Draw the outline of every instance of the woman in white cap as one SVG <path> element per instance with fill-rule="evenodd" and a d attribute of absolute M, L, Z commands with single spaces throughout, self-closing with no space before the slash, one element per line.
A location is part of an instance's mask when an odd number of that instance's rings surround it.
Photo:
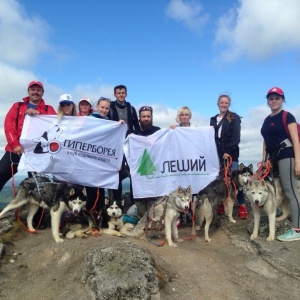
<path fill-rule="evenodd" d="M 285 101 L 284 91 L 278 87 L 272 87 L 267 94 L 267 103 L 271 110 L 271 114 L 265 119 L 261 129 L 261 133 L 264 139 L 262 164 L 265 165 L 268 158 L 272 163 L 272 167 L 278 167 L 277 168 L 284 193 L 289 201 L 291 210 L 292 228 L 285 233 L 277 237 L 278 240 L 283 241 L 291 241 L 300 240 L 300 196 L 297 190 L 297 176 L 300 176 L 300 147 L 296 119 L 290 112 L 284 112 L 282 105 Z"/>
<path fill-rule="evenodd" d="M 88 116 L 93 113 L 92 104 L 92 103 L 90 99 L 86 97 L 82 97 L 84 98 L 81 98 L 78 105 L 78 109 L 79 111 L 78 116 Z"/>
<path fill-rule="evenodd" d="M 58 114 L 58 119 L 62 118 L 62 116 L 75 116 L 77 115 L 77 111 L 76 106 L 72 100 L 72 96 L 69 94 L 64 94 L 60 96 L 60 100 L 58 109 L 57 112 L 58 110 L 57 116 Z"/>

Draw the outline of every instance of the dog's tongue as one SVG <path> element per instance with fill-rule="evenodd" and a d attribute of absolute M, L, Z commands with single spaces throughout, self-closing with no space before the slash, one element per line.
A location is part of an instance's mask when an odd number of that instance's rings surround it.
<path fill-rule="evenodd" d="M 187 209 L 183 211 L 185 213 L 183 214 L 188 214 L 188 209 Z"/>

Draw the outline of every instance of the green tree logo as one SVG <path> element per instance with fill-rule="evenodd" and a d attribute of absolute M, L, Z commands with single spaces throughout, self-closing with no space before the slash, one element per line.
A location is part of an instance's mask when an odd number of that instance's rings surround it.
<path fill-rule="evenodd" d="M 141 176 L 153 175 L 153 174 L 156 170 L 156 169 L 151 158 L 150 157 L 148 151 L 147 153 L 147 149 L 145 149 L 142 155 L 142 157 L 141 162 L 139 166 L 138 171 L 139 172 Z"/>

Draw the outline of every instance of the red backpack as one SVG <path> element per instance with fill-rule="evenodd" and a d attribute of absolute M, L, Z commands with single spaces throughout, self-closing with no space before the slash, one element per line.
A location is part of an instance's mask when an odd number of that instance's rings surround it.
<path fill-rule="evenodd" d="M 283 111 L 283 113 L 282 118 L 285 129 L 287 134 L 290 141 L 292 141 L 290 135 L 287 125 L 287 113 L 288 113 L 287 111 Z M 299 142 L 300 140 L 300 125 L 299 123 L 295 123 L 297 124 L 298 136 Z"/>

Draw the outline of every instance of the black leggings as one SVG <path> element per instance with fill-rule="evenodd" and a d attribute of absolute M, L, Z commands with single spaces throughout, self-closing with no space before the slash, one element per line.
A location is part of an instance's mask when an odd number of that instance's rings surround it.
<path fill-rule="evenodd" d="M 95 202 L 97 198 L 97 192 L 98 188 L 94 187 L 86 187 L 87 197 L 86 209 L 89 210 L 89 211 L 93 209 L 94 210 L 98 212 L 104 208 L 105 204 L 105 192 L 104 188 L 99 188 L 99 196 L 96 205 L 95 204 Z M 92 208 L 94 207 L 94 209 Z M 95 205 L 95 208 L 94 206 Z"/>

